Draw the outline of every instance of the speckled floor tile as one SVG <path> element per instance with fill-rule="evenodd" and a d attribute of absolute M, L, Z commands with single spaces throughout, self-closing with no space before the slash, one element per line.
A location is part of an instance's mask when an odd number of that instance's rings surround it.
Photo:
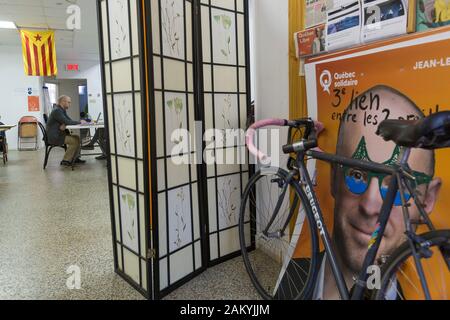
<path fill-rule="evenodd" d="M 44 152 L 10 152 L 10 162 L 5 166 L 0 164 L 0 299 L 144 299 L 141 295 L 114 273 L 106 166 L 93 158 L 86 158 L 89 163 L 73 171 L 59 166 L 62 156 L 62 151 L 54 150 L 51 155 L 50 163 L 46 171 L 42 170 Z M 67 268 L 73 265 L 79 266 L 81 271 L 81 290 L 69 290 L 65 284 L 69 276 L 66 272 Z"/>
<path fill-rule="evenodd" d="M 209 269 L 179 289 L 167 296 L 165 300 L 256 300 L 261 299 L 254 288 L 246 272 L 242 258 L 239 257 Z"/>
<path fill-rule="evenodd" d="M 106 164 L 89 157 L 87 164 L 73 171 L 59 166 L 63 150 L 54 150 L 51 155 L 49 165 L 46 171 L 42 170 L 44 152 L 10 152 L 10 161 L 6 166 L 0 165 L 0 299 L 140 299 L 144 298 L 115 273 L 114 274 Z M 246 300 L 259 298 L 250 281 L 243 265 L 241 257 L 235 259 L 210 269 L 168 296 L 167 300 Z M 81 270 L 81 290 L 69 290 L 66 285 L 67 278 L 66 269 L 72 265 L 78 265 Z"/>

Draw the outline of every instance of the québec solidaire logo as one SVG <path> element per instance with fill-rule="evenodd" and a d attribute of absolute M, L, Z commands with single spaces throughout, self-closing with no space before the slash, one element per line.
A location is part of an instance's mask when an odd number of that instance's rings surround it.
<path fill-rule="evenodd" d="M 321 75 L 320 78 L 320 84 L 325 92 L 326 92 L 331 95 L 330 86 L 331 88 L 332 82 L 332 75 L 330 71 L 328 70 L 324 70 Z"/>

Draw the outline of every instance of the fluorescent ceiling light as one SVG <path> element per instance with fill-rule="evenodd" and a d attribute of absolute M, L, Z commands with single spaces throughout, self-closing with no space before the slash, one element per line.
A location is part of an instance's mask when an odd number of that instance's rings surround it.
<path fill-rule="evenodd" d="M 17 29 L 17 28 L 14 22 L 8 21 L 0 21 L 0 29 Z"/>

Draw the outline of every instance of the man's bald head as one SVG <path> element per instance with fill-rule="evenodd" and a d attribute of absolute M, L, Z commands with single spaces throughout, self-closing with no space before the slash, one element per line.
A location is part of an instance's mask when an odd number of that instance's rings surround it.
<path fill-rule="evenodd" d="M 59 105 L 65 109 L 67 110 L 70 107 L 71 103 L 71 99 L 70 97 L 66 95 L 63 95 L 58 98 L 58 105 Z"/>
<path fill-rule="evenodd" d="M 381 176 L 372 176 L 356 167 L 346 171 L 339 167 L 334 165 L 331 179 L 332 195 L 335 201 L 333 239 L 342 262 L 352 274 L 357 274 L 363 265 L 363 260 L 373 233 L 376 229 L 384 199 L 382 188 L 383 181 L 389 183 Z M 424 116 L 415 103 L 401 93 L 391 88 L 384 86 L 377 86 L 357 96 L 345 111 L 343 119 L 340 124 L 337 148 L 337 153 L 343 156 L 361 158 L 379 163 L 386 163 L 393 159 L 395 144 L 384 140 L 376 134 L 379 124 L 386 119 L 418 119 Z M 405 226 L 401 206 L 394 206 L 391 211 L 377 256 L 389 255 L 404 242 Z M 412 170 L 430 175 L 434 174 L 434 152 L 420 149 L 413 149 L 408 163 Z M 439 178 L 435 178 L 427 185 L 419 185 L 418 189 L 421 195 L 420 201 L 424 204 L 424 209 L 427 214 L 431 213 L 437 200 L 442 182 Z M 366 188 L 363 193 L 353 192 L 346 178 L 366 183 Z M 411 220 L 420 219 L 420 213 L 415 203 L 411 200 L 409 210 Z M 359 144 L 364 137 L 366 144 Z M 361 152 L 361 147 L 366 149 Z"/>
<path fill-rule="evenodd" d="M 409 119 L 411 120 L 423 118 L 424 114 L 416 105 L 413 101 L 398 91 L 390 87 L 381 85 L 372 88 L 361 94 L 351 102 L 345 111 L 343 119 L 340 124 L 337 145 L 337 154 L 350 157 L 354 154 L 360 141 L 364 137 L 367 143 L 368 152 L 372 161 L 381 163 L 391 158 L 395 145 L 393 142 L 386 142 L 381 137 L 376 134 L 379 124 L 386 119 Z M 434 175 L 434 152 L 425 150 L 415 149 L 412 154 L 410 164 L 413 169 L 419 171 L 424 172 L 430 175 Z"/>

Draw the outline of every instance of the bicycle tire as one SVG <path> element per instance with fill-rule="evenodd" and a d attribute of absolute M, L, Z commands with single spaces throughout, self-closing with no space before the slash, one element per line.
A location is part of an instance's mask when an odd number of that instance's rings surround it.
<path fill-rule="evenodd" d="M 411 273 L 416 279 L 411 279 L 405 270 L 400 269 L 407 266 L 408 262 L 413 261 L 407 259 L 413 259 L 411 248 L 408 242 L 405 242 L 391 255 L 381 269 L 381 285 L 379 290 L 375 290 L 372 295 L 372 299 L 377 300 L 387 300 L 388 292 L 394 282 L 397 296 L 396 300 L 407 299 L 403 287 L 399 288 L 397 276 L 402 277 L 405 284 L 409 287 L 414 288 L 414 291 L 423 291 L 417 274 Z M 420 237 L 431 244 L 430 247 L 434 249 L 432 259 L 438 259 L 443 261 L 445 273 L 443 278 L 445 282 L 427 281 L 428 285 L 433 285 L 435 289 L 439 284 L 447 286 L 445 279 L 450 279 L 450 264 L 445 264 L 444 256 L 442 256 L 440 249 L 445 250 L 447 259 L 450 253 L 450 230 L 436 230 L 420 235 Z M 449 300 L 450 292 L 433 291 L 432 298 L 442 294 L 447 297 L 442 297 L 437 299 L 445 298 Z M 420 259 L 425 270 L 425 276 L 430 275 L 433 277 L 434 271 L 428 270 L 423 262 L 428 259 L 422 256 Z M 418 300 L 423 299 L 425 295 L 423 297 L 413 298 Z M 413 292 L 413 296 L 421 293 L 419 292 Z M 412 263 L 407 267 L 411 268 Z M 435 254 L 441 254 L 441 257 Z"/>
<path fill-rule="evenodd" d="M 251 256 L 257 248 L 256 241 L 251 243 L 248 247 L 246 240 L 246 227 L 249 223 L 246 219 L 247 203 L 252 190 L 256 187 L 256 184 L 259 180 L 268 175 L 268 172 L 280 178 L 285 182 L 289 172 L 282 169 L 278 169 L 272 168 L 272 170 L 264 170 L 264 172 L 258 171 L 249 181 L 243 194 L 240 210 L 239 223 L 239 232 L 240 244 L 243 258 L 246 269 L 254 286 L 262 298 L 268 300 L 278 300 L 282 299 L 303 300 L 311 298 L 314 288 L 315 280 L 317 276 L 319 254 L 318 237 L 315 220 L 307 196 L 297 182 L 293 181 L 289 184 L 291 188 L 300 199 L 300 203 L 303 207 L 307 224 L 311 237 L 311 257 L 307 277 L 303 279 L 302 290 L 295 294 L 288 295 L 276 294 L 272 291 L 273 287 L 268 289 L 263 286 L 262 280 L 258 275 L 251 261 Z M 288 274 L 288 270 L 292 270 L 291 263 L 295 259 L 291 259 L 288 264 L 284 263 L 288 266 L 283 271 Z M 257 236 L 250 231 L 252 236 Z M 278 276 L 279 281 L 281 272 Z M 291 235 L 293 238 L 294 231 Z M 280 283 L 284 283 L 282 279 Z"/>

